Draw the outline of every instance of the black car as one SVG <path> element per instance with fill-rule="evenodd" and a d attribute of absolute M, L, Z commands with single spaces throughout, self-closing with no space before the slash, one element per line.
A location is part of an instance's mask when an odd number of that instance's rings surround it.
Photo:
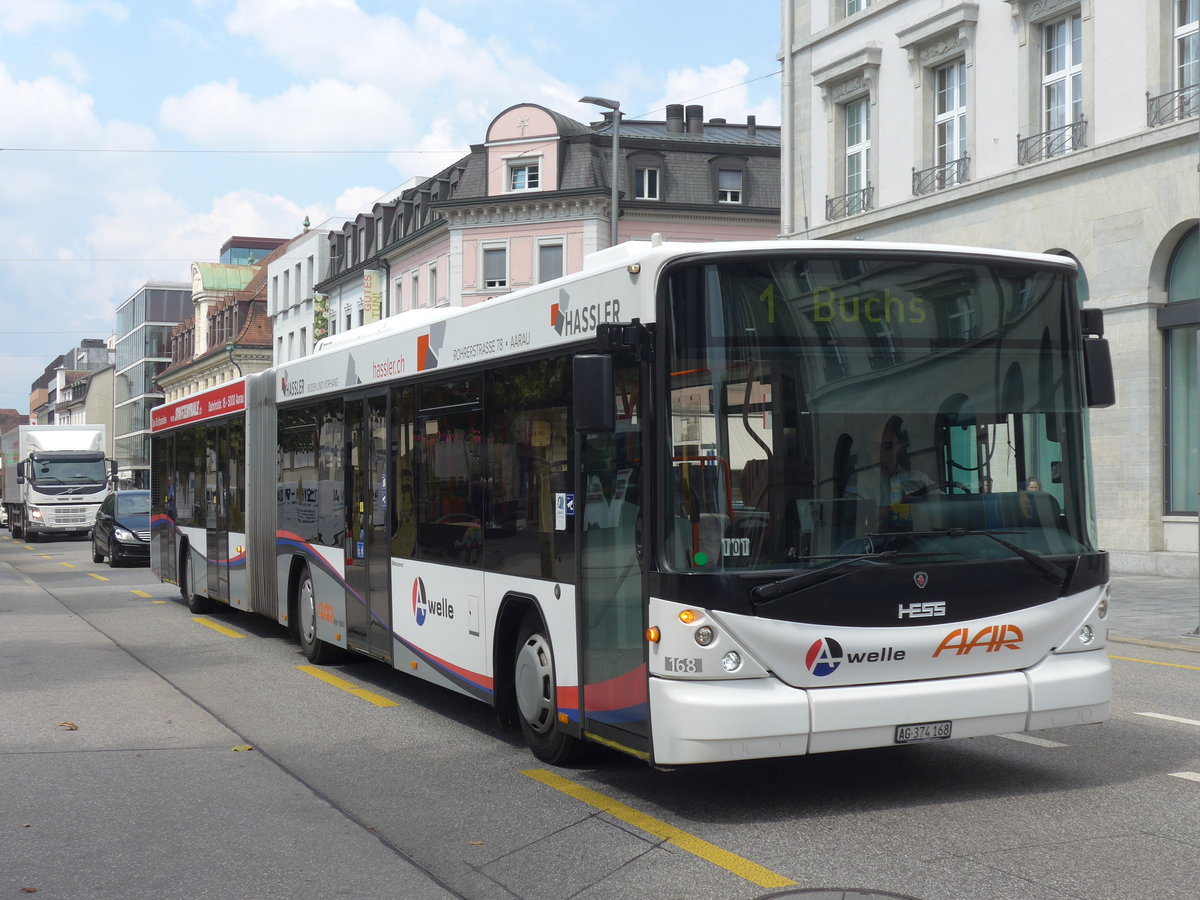
<path fill-rule="evenodd" d="M 99 508 L 92 531 L 92 557 L 94 562 L 102 562 L 107 556 L 110 567 L 129 562 L 150 562 L 150 526 L 149 522 L 150 494 L 149 490 L 124 490 L 109 495 Z"/>

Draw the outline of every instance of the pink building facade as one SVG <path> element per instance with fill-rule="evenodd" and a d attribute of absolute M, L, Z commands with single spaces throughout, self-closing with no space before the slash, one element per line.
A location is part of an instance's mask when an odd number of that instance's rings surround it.
<path fill-rule="evenodd" d="M 499 113 L 470 153 L 434 176 L 414 183 L 329 234 L 329 265 L 316 289 L 327 310 L 328 331 L 314 333 L 313 340 L 411 310 L 439 306 L 466 306 L 580 270 L 587 254 L 608 247 L 611 239 L 612 116 L 588 125 L 535 104 L 519 104 Z M 702 106 L 669 105 L 664 121 L 620 120 L 618 178 L 618 242 L 648 240 L 656 232 L 668 240 L 697 241 L 775 238 L 780 232 L 780 127 L 757 125 L 752 116 L 740 124 L 704 119 Z"/>

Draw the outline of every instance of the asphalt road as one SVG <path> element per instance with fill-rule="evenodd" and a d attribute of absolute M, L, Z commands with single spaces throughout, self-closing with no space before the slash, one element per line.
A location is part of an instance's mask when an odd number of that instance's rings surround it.
<path fill-rule="evenodd" d="M 1193 898 L 1200 895 L 1200 653 L 1141 643 L 1111 643 L 1116 687 L 1112 720 L 1099 726 L 822 756 L 657 772 L 632 759 L 598 749 L 585 765 L 551 771 L 534 759 L 516 736 L 500 733 L 488 708 L 367 661 L 313 671 L 282 629 L 263 619 L 230 611 L 197 618 L 146 569 L 113 569 L 91 563 L 86 541 L 14 542 L 2 531 L 0 550 L 0 899 L 32 888 L 45 898 L 287 898 L 365 897 L 557 900 L 561 898 L 756 898 L 812 889 L 882 891 L 923 899 Z"/>

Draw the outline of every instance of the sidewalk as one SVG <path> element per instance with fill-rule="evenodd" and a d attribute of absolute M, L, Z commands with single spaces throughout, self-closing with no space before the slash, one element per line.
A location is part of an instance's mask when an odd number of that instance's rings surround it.
<path fill-rule="evenodd" d="M 132 900 L 191 897 L 303 900 L 331 897 L 401 896 L 418 900 L 448 900 L 457 896 L 260 752 L 235 752 L 244 740 L 6 563 L 0 562 L 0 829 L 0 897 L 33 895 L 60 900 Z"/>
<path fill-rule="evenodd" d="M 1193 579 L 1143 575 L 1127 575 L 1115 574 L 1111 576 L 1112 590 L 1112 623 L 1110 627 L 1110 640 L 1169 644 L 1174 647 L 1200 652 L 1200 636 L 1194 635 L 1200 622 L 1200 585 Z"/>

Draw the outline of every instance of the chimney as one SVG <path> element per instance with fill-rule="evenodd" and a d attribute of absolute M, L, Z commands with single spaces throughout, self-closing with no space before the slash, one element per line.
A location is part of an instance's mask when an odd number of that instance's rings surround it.
<path fill-rule="evenodd" d="M 704 134 L 703 105 L 688 105 L 685 110 L 687 125 L 687 134 Z"/>
<path fill-rule="evenodd" d="M 756 136 L 756 115 L 749 115 L 747 118 L 747 137 L 752 138 Z"/>
<path fill-rule="evenodd" d="M 667 133 L 683 133 L 685 129 L 684 124 L 684 106 L 681 104 L 668 104 L 666 108 L 666 129 Z"/>

